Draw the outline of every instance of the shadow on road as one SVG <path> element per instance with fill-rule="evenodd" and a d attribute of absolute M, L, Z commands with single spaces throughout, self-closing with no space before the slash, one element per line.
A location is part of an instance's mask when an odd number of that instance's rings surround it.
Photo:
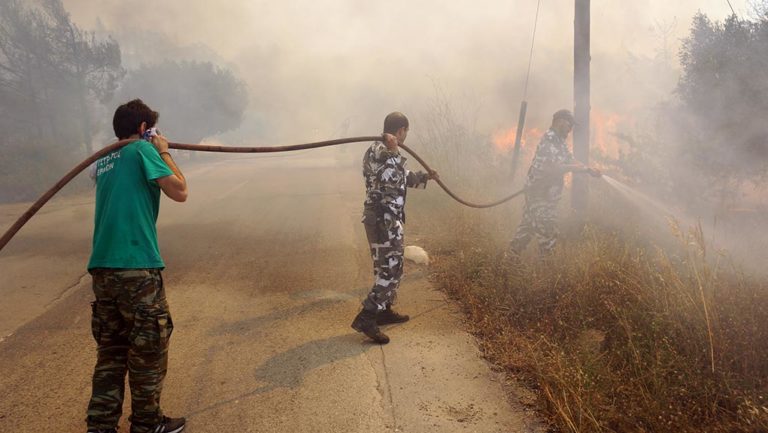
<path fill-rule="evenodd" d="M 260 316 L 247 318 L 237 321 L 224 323 L 215 327 L 209 331 L 209 335 L 213 337 L 224 336 L 245 336 L 252 338 L 254 334 L 258 334 L 265 331 L 268 325 L 300 315 L 323 310 L 328 307 L 339 304 L 345 301 L 334 299 L 322 299 L 316 301 L 307 303 L 284 309 L 278 310 L 268 314 Z"/>
<path fill-rule="evenodd" d="M 345 359 L 358 357 L 373 348 L 379 347 L 358 334 L 351 333 L 307 342 L 271 357 L 254 371 L 254 379 L 263 384 L 252 390 L 193 410 L 187 414 L 189 418 L 233 404 L 238 404 L 241 400 L 267 393 L 280 388 L 295 389 L 301 387 L 306 376 L 312 371 Z M 255 333 L 267 331 L 269 324 L 292 317 L 324 309 L 345 302 L 338 299 L 321 299 L 316 301 L 281 310 L 261 316 L 223 324 L 209 331 L 211 336 L 235 335 L 253 339 Z M 437 304 L 412 316 L 411 322 L 418 320 L 446 306 L 445 301 L 440 299 Z M 388 326 L 387 329 L 394 329 L 407 324 Z M 217 352 L 216 347 L 210 349 Z M 209 359 L 213 358 L 209 352 Z"/>
<path fill-rule="evenodd" d="M 336 362 L 345 359 L 359 356 L 368 350 L 377 346 L 370 344 L 362 344 L 360 335 L 350 333 L 319 340 L 311 341 L 278 354 L 269 359 L 254 371 L 254 375 L 256 379 L 266 384 L 251 391 L 196 409 L 186 416 L 190 418 L 231 404 L 235 404 L 244 399 L 269 392 L 278 388 L 298 388 L 302 383 L 306 375 L 313 370 Z"/>

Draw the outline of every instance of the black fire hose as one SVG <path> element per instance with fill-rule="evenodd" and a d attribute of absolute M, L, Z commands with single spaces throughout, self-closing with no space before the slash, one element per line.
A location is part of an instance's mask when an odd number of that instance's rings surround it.
<path fill-rule="evenodd" d="M 136 140 L 121 140 L 98 151 L 72 169 L 50 189 L 39 198 L 3 235 L 0 239 L 0 252 L 14 236 L 53 196 L 75 177 L 97 160 L 129 144 Z M 169 148 L 183 150 L 210 152 L 239 153 L 267 153 L 293 151 L 333 146 L 347 143 L 379 141 L 383 140 L 381 136 L 364 136 L 293 145 L 266 147 L 236 147 L 213 145 L 197 145 L 177 143 L 169 143 Z M 465 201 L 452 192 L 440 179 L 436 181 L 444 191 L 457 201 L 466 206 L 476 208 L 487 208 L 499 205 L 524 193 L 524 189 L 502 199 L 486 204 L 477 204 Z M 405 145 L 399 146 L 411 155 L 426 169 L 431 172 L 431 167 L 413 151 Z"/>

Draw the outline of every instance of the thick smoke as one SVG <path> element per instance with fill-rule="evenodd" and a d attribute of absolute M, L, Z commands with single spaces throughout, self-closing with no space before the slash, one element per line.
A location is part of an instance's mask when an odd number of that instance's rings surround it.
<path fill-rule="evenodd" d="M 395 109 L 413 113 L 423 110 L 437 83 L 449 98 L 462 103 L 468 99 L 477 105 L 478 129 L 489 132 L 513 126 L 522 94 L 537 1 L 513 2 L 494 1 L 479 3 L 466 0 L 447 2 L 437 0 L 376 2 L 295 0 L 284 2 L 248 1 L 225 2 L 175 1 L 155 3 L 149 8 L 135 2 L 108 0 L 94 4 L 69 0 L 65 4 L 79 25 L 113 34 L 122 45 L 127 66 L 176 58 L 191 60 L 213 60 L 233 69 L 249 84 L 251 103 L 250 124 L 259 123 L 259 131 L 245 124 L 242 134 L 280 142 L 330 136 L 349 120 L 349 133 L 368 133 L 377 131 L 383 114 Z M 695 12 L 699 9 L 718 19 L 731 12 L 723 1 L 640 2 L 592 1 L 593 107 L 606 111 L 639 110 L 672 91 L 676 77 L 659 77 L 657 71 L 645 65 L 666 49 L 672 71 L 677 67 L 676 52 Z M 572 105 L 572 78 L 573 0 L 542 1 L 529 96 L 531 125 L 544 126 L 555 109 Z M 735 1 L 734 6 L 745 10 L 744 2 Z"/>
<path fill-rule="evenodd" d="M 434 132 L 443 123 L 433 115 L 436 105 L 445 105 L 473 133 L 462 151 L 471 154 L 477 145 L 514 128 L 523 91 L 537 1 L 507 2 L 496 0 L 480 3 L 464 0 L 447 2 L 435 0 L 378 2 L 289 0 L 285 2 L 245 1 L 222 2 L 170 1 L 155 3 L 149 9 L 135 2 L 104 0 L 95 7 L 89 3 L 68 0 L 64 2 L 78 26 L 114 36 L 122 48 L 126 69 L 168 61 L 209 61 L 229 69 L 247 85 L 249 106 L 240 129 L 209 139 L 234 144 L 279 144 L 379 132 L 382 116 L 393 110 L 402 110 L 413 118 L 412 132 L 417 139 L 445 140 L 446 135 Z M 697 11 L 719 21 L 732 14 L 728 3 L 720 0 L 623 2 L 592 0 L 592 91 L 593 135 L 591 144 L 595 161 L 627 154 L 631 146 L 658 146 L 658 154 L 671 165 L 679 162 L 672 157 L 689 151 L 670 129 L 668 107 L 680 103 L 677 89 L 682 69 L 679 54 Z M 570 0 L 542 0 L 528 98 L 528 127 L 539 131 L 547 129 L 552 111 L 573 105 L 573 34 L 574 2 Z M 672 184 L 644 191 L 666 202 L 697 193 L 689 189 L 699 181 L 682 166 Z M 755 15 L 754 1 L 731 1 L 737 14 L 744 18 Z M 695 208 L 693 218 L 714 219 L 723 210 Z M 440 144 L 424 149 L 443 166 L 451 163 L 436 157 Z M 624 171 L 631 176 L 633 162 L 625 160 Z M 683 122 L 688 113 L 678 111 L 674 113 Z M 638 162 L 636 170 L 648 170 Z M 677 197 L 668 191 L 677 188 Z"/>

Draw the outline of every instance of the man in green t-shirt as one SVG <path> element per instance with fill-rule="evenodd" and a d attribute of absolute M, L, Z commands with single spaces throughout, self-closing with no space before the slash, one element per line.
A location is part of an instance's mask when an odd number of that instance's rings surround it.
<path fill-rule="evenodd" d="M 128 374 L 131 397 L 131 433 L 178 433 L 184 429 L 185 418 L 171 418 L 164 416 L 159 404 L 168 358 L 168 344 L 173 326 L 165 294 L 161 272 L 165 265 L 159 253 L 156 225 L 159 209 L 160 191 L 176 202 L 185 202 L 188 193 L 186 180 L 172 159 L 167 139 L 153 133 L 159 114 L 137 99 L 117 107 L 112 125 L 119 140 L 132 139 L 131 143 L 99 160 L 96 166 L 96 203 L 93 248 L 88 268 L 92 276 L 95 300 L 92 304 L 92 331 L 97 344 L 97 361 L 93 375 L 92 392 L 86 419 L 89 433 L 115 433 L 122 411 L 126 373 Z"/>

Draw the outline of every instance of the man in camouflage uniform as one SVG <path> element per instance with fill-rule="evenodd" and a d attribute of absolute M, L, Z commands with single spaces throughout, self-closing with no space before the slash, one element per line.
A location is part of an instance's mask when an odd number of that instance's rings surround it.
<path fill-rule="evenodd" d="M 363 172 L 366 188 L 366 199 L 364 205 L 363 220 L 373 261 L 374 281 L 373 287 L 363 302 L 363 307 L 352 323 L 353 329 L 363 333 L 377 343 L 384 344 L 389 343 L 389 337 L 380 331 L 379 325 L 406 322 L 410 317 L 394 312 L 391 307 L 395 300 L 403 271 L 403 230 L 405 222 L 405 204 L 407 188 L 426 188 L 428 179 L 437 179 L 437 173 L 412 172 L 405 167 L 406 158 L 399 153 L 398 144 L 405 141 L 409 128 L 409 123 L 406 116 L 398 112 L 393 112 L 386 117 L 384 123 L 384 142 L 374 142 L 366 152 L 363 159 Z"/>
<path fill-rule="evenodd" d="M 522 220 L 509 246 L 509 251 L 514 256 L 519 256 L 534 236 L 538 238 L 539 251 L 542 256 L 551 254 L 556 245 L 558 236 L 557 219 L 557 206 L 560 200 L 564 185 L 563 177 L 566 172 L 587 173 L 597 177 L 601 175 L 599 170 L 585 166 L 575 160 L 567 145 L 566 140 L 575 123 L 572 113 L 564 109 L 554 113 L 552 125 L 542 138 L 537 148 L 531 165 L 527 174 L 524 212 Z"/>
<path fill-rule="evenodd" d="M 117 108 L 112 122 L 117 138 L 134 140 L 129 144 L 98 161 L 96 168 L 96 205 L 93 249 L 88 268 L 92 276 L 95 300 L 92 304 L 92 332 L 97 344 L 97 359 L 92 382 L 92 395 L 87 412 L 87 432 L 115 433 L 122 410 L 127 372 L 131 396 L 131 433 L 178 433 L 184 429 L 184 418 L 167 418 L 160 409 L 160 398 L 168 360 L 168 342 L 173 329 L 161 273 L 164 263 L 159 253 L 156 228 L 161 190 L 174 201 L 185 201 L 187 196 L 186 181 L 168 152 L 168 142 L 164 137 L 147 134 L 156 123 L 159 116 L 140 100 L 133 100 Z"/>

